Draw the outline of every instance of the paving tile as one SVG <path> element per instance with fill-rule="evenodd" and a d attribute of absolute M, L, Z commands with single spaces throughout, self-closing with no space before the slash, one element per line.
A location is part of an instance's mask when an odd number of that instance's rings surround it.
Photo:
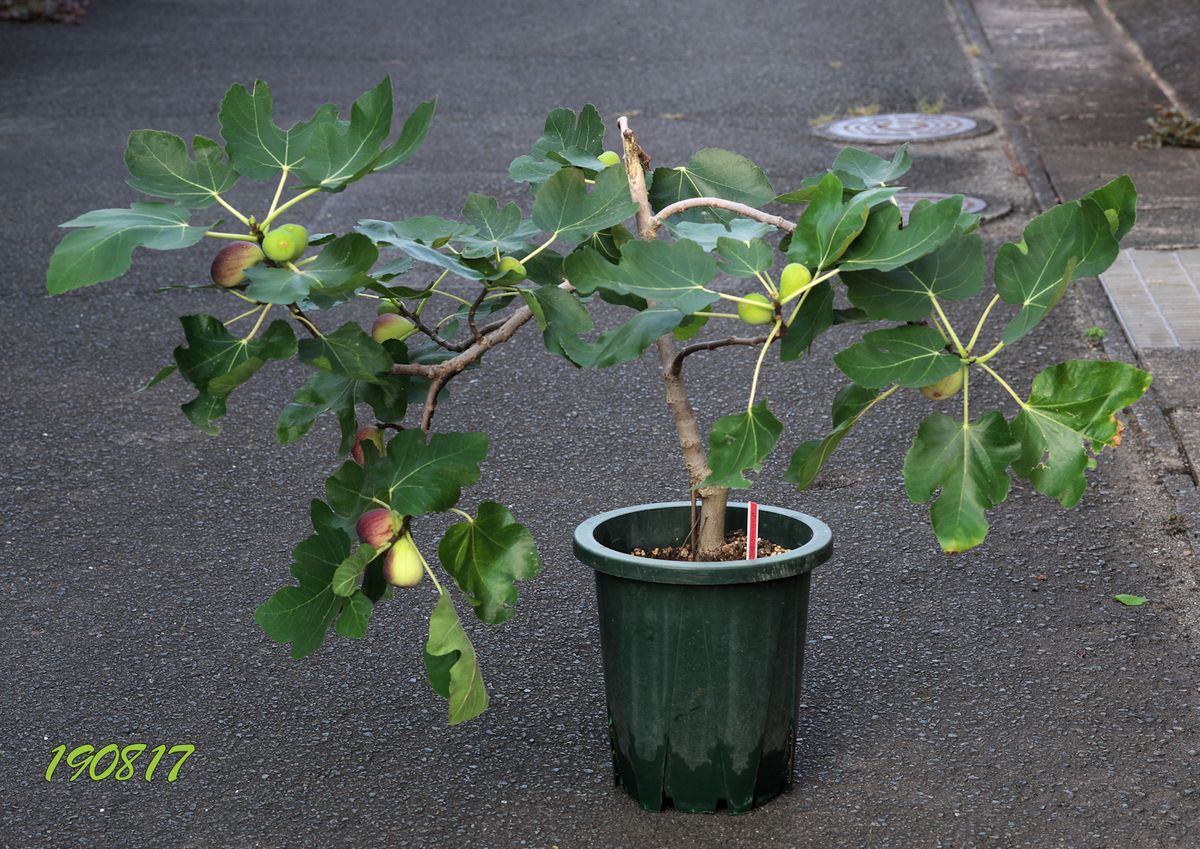
<path fill-rule="evenodd" d="M 1200 350 L 1200 249 L 1178 250 L 1151 250 L 1128 249 L 1121 252 L 1113 267 L 1101 275 L 1102 284 L 1132 345 L 1140 350 L 1151 348 L 1180 348 Z"/>

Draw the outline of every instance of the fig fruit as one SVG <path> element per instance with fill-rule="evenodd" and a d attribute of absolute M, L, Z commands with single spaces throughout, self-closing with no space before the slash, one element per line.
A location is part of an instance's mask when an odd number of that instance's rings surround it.
<path fill-rule="evenodd" d="M 386 341 L 391 340 L 401 341 L 407 338 L 417 331 L 416 325 L 405 317 L 392 313 L 386 313 L 378 316 L 372 324 L 371 335 L 374 340 L 381 344 Z"/>
<path fill-rule="evenodd" d="M 256 243 L 239 241 L 228 245 L 218 252 L 212 263 L 210 272 L 212 280 L 219 285 L 226 288 L 233 288 L 245 281 L 245 269 L 262 262 L 265 257 L 264 253 Z"/>
<path fill-rule="evenodd" d="M 356 531 L 361 541 L 366 544 L 378 549 L 389 543 L 400 529 L 401 525 L 400 516 L 388 508 L 375 508 L 366 512 L 361 516 L 356 525 Z"/>
<path fill-rule="evenodd" d="M 289 262 L 299 258 L 304 252 L 308 245 L 309 234 L 305 228 L 296 224 L 284 224 L 272 230 L 265 235 L 262 242 L 262 249 L 268 258 L 276 262 Z"/>
<path fill-rule="evenodd" d="M 753 293 L 746 296 L 746 300 L 754 303 L 739 302 L 737 309 L 738 316 L 746 323 L 752 325 L 761 325 L 771 323 L 774 319 L 774 308 L 771 302 L 763 294 Z"/>
<path fill-rule="evenodd" d="M 621 164 L 621 156 L 614 151 L 610 150 L 605 150 L 597 157 L 607 167 Z"/>
<path fill-rule="evenodd" d="M 809 285 L 812 279 L 811 271 L 804 265 L 799 263 L 790 263 L 782 270 L 780 281 L 780 299 L 786 299 L 798 291 Z"/>
<path fill-rule="evenodd" d="M 525 279 L 526 275 L 526 270 L 524 265 L 519 261 L 512 257 L 503 257 L 498 264 L 498 270 L 503 273 L 511 277 L 514 276 L 518 279 Z"/>
<path fill-rule="evenodd" d="M 920 393 L 933 400 L 945 400 L 958 394 L 962 389 L 964 378 L 964 370 L 960 369 L 932 384 L 918 388 Z"/>
<path fill-rule="evenodd" d="M 405 534 L 387 551 L 383 567 L 383 575 L 389 584 L 399 587 L 414 587 L 420 583 L 424 575 L 424 565 L 420 554 L 410 534 Z"/>
<path fill-rule="evenodd" d="M 356 434 L 354 443 L 351 449 L 351 456 L 361 466 L 365 460 L 362 444 L 365 440 L 373 443 L 381 455 L 385 449 L 383 435 L 379 428 L 372 426 L 366 426 L 359 429 Z"/>
<path fill-rule="evenodd" d="M 377 311 L 377 315 L 392 314 L 399 314 L 399 308 L 395 302 L 389 299 L 382 299 L 379 304 Z"/>

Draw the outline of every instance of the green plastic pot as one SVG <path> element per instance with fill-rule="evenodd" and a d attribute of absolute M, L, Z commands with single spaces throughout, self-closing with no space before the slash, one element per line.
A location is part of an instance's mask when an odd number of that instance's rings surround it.
<path fill-rule="evenodd" d="M 604 513 L 579 525 L 574 536 L 576 558 L 595 570 L 610 736 L 616 780 L 648 811 L 670 805 L 679 810 L 711 812 L 724 805 L 730 813 L 742 813 L 775 797 L 792 782 L 798 688 L 801 680 L 811 570 L 831 556 L 831 534 L 825 523 L 799 512 L 760 506 L 759 535 L 792 550 L 784 554 L 751 560 L 691 564 L 633 557 L 631 549 L 681 544 L 688 535 L 691 511 L 688 501 L 636 506 Z M 730 503 L 726 529 L 745 528 L 747 505 Z"/>

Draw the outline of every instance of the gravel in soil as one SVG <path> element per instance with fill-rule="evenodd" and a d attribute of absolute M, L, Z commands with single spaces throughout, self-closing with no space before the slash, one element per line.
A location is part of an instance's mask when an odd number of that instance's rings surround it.
<path fill-rule="evenodd" d="M 744 530 L 736 530 L 727 535 L 725 542 L 721 547 L 716 558 L 709 559 L 703 562 L 721 562 L 747 559 L 747 538 Z M 649 550 L 642 548 L 635 548 L 630 553 L 634 556 L 663 560 L 692 561 L 692 550 L 690 544 L 656 547 Z M 758 539 L 757 557 L 766 557 L 786 553 L 789 549 L 763 538 Z"/>

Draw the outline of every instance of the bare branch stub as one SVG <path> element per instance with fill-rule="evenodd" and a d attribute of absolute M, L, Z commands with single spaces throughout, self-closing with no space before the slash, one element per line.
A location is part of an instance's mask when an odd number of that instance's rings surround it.
<path fill-rule="evenodd" d="M 740 216 L 763 222 L 789 233 L 794 232 L 796 223 L 748 205 L 716 197 L 697 197 L 678 201 L 666 207 L 651 219 L 650 225 L 653 233 L 657 233 L 658 228 L 673 215 L 686 210 L 696 208 L 718 208 L 737 213 Z"/>
<path fill-rule="evenodd" d="M 724 339 L 692 344 L 684 348 L 677 353 L 670 366 L 671 371 L 676 374 L 681 373 L 683 360 L 692 354 L 704 351 L 709 351 L 732 346 L 758 346 L 767 342 L 769 336 L 760 336 L 756 337 L 729 337 Z"/>

